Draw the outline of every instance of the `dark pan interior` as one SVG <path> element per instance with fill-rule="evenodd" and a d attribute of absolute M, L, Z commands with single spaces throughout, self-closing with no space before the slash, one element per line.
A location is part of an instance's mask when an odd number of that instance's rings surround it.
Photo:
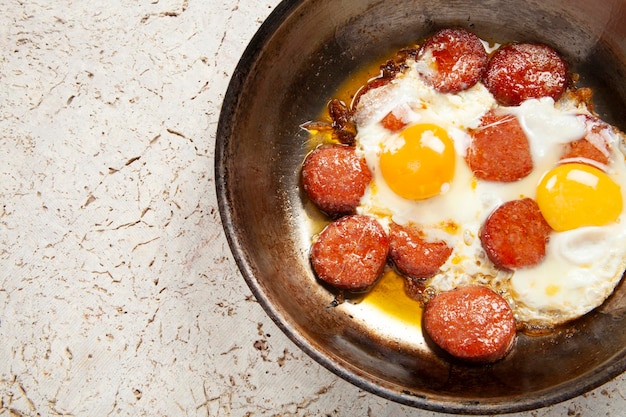
<path fill-rule="evenodd" d="M 555 47 L 581 76 L 580 84 L 596 89 L 596 109 L 604 119 L 624 129 L 626 125 L 626 24 L 626 1 L 546 0 L 521 2 L 516 0 L 454 0 L 450 1 L 394 0 L 302 0 L 281 2 L 254 37 L 236 69 L 224 101 L 217 134 L 215 170 L 222 221 L 235 258 L 246 281 L 269 315 L 296 344 L 327 368 L 360 387 L 400 403 L 441 412 L 476 414 L 516 412 L 541 407 L 574 397 L 605 382 L 626 370 L 626 289 L 622 285 L 604 306 L 554 334 L 538 337 L 521 336 L 509 357 L 489 367 L 470 366 L 450 361 L 430 351 L 383 338 L 339 308 L 327 308 L 334 296 L 316 282 L 308 263 L 310 235 L 317 216 L 299 190 L 299 167 L 307 151 L 307 135 L 298 125 L 316 117 L 342 81 L 361 66 L 446 26 L 462 26 L 490 41 L 539 41 Z"/>

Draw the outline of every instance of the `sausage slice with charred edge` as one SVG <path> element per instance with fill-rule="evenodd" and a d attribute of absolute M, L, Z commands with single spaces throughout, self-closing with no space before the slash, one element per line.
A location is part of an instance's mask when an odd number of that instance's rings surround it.
<path fill-rule="evenodd" d="M 314 271 L 319 279 L 337 288 L 352 291 L 363 291 L 368 289 L 375 283 L 382 273 L 386 264 L 389 247 L 389 240 L 384 230 L 378 221 L 371 217 L 363 215 L 350 215 L 341 218 L 331 223 L 321 232 L 311 248 L 310 258 Z"/>
<path fill-rule="evenodd" d="M 482 245 L 490 260 L 499 268 L 511 270 L 536 265 L 545 257 L 547 241 L 552 230 L 541 213 L 538 204 L 531 198 L 509 201 L 501 205 L 489 215 L 480 232 L 480 238 Z"/>
<path fill-rule="evenodd" d="M 504 46 L 497 50 L 489 61 L 483 80 L 486 87 L 494 96 L 499 103 L 505 106 L 516 106 L 528 99 L 534 98 L 551 97 L 556 100 L 562 95 L 567 86 L 567 64 L 557 52 L 546 45 L 533 43 L 517 43 Z"/>
<path fill-rule="evenodd" d="M 529 142 L 523 130 L 517 117 L 511 114 L 498 114 L 493 111 L 488 111 L 481 120 L 481 125 L 470 132 L 472 140 L 465 159 L 476 177 L 483 180 L 503 182 L 512 182 L 526 177 L 533 170 L 533 161 Z"/>
<path fill-rule="evenodd" d="M 417 67 L 420 74 L 427 83 L 441 93 L 456 93 L 470 88 L 480 81 L 487 66 L 488 58 L 485 48 L 480 39 L 474 34 L 464 29 L 458 28 L 442 29 L 424 42 L 417 55 Z"/>
<path fill-rule="evenodd" d="M 429 241 L 425 239 L 420 230 L 416 225 L 401 226 L 393 222 L 390 227 L 390 257 L 399 272 L 412 278 L 429 278 L 436 274 L 452 253 L 452 249 L 444 241 Z"/>
<path fill-rule="evenodd" d="M 424 329 L 433 342 L 453 356 L 464 361 L 479 363 L 492 363 L 501 359 L 510 351 L 516 336 L 516 322 L 511 309 L 505 299 L 487 287 L 481 286 L 467 286 L 438 294 L 428 302 L 425 308 L 423 317 Z"/>
<path fill-rule="evenodd" d="M 364 159 L 357 156 L 356 152 L 354 147 L 342 145 L 324 145 L 312 151 L 305 159 L 302 169 L 302 182 L 304 190 L 314 204 L 323 211 L 331 216 L 335 216 L 352 213 L 356 208 L 368 185 L 372 179 L 372 174 Z"/>

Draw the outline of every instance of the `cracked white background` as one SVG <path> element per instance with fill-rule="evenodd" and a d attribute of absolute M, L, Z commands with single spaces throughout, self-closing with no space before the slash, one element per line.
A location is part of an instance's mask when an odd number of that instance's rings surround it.
<path fill-rule="evenodd" d="M 365 392 L 334 376 L 298 350 L 275 326 L 252 297 L 231 256 L 219 220 L 213 175 L 215 134 L 221 102 L 236 63 L 254 33 L 279 0 L 42 1 L 0 1 L 0 328 L 0 416 L 394 416 L 441 416 L 392 403 Z M 582 397 L 537 411 L 513 415 L 521 417 L 583 416 L 623 416 L 626 412 L 626 377 L 622 376 Z"/>

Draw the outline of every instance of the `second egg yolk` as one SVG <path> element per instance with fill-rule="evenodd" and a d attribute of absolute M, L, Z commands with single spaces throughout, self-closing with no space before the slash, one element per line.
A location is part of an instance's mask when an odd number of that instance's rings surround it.
<path fill-rule="evenodd" d="M 559 166 L 546 173 L 538 185 L 536 199 L 543 216 L 551 227 L 556 231 L 565 231 L 585 226 L 602 226 L 616 221 L 622 211 L 623 204 L 621 190 L 619 186 L 604 172 L 594 167 L 582 164 L 574 163 Z"/>
<path fill-rule="evenodd" d="M 420 200 L 429 198 L 445 192 L 453 178 L 455 169 L 455 155 L 454 144 L 443 127 L 432 124 L 417 124 L 404 129 L 400 134 L 399 145 L 384 151 L 381 155 L 380 160 L 381 172 L 387 184 L 396 194 L 407 199 Z"/>

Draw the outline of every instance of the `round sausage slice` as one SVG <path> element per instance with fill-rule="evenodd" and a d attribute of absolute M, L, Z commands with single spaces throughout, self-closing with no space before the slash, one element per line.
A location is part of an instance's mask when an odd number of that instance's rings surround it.
<path fill-rule="evenodd" d="M 550 97 L 557 100 L 565 90 L 567 83 L 567 65 L 560 55 L 551 48 L 542 44 L 524 43 L 506 45 L 497 50 L 489 61 L 484 77 L 484 84 L 500 104 L 507 106 L 517 106 L 527 99 L 534 98 Z"/>
<path fill-rule="evenodd" d="M 350 213 L 354 211 L 372 178 L 372 174 L 364 159 L 357 156 L 354 147 L 341 145 L 324 145 L 309 153 L 304 162 L 302 169 L 302 179 L 303 189 L 315 205 L 323 211 L 332 216 Z"/>
<path fill-rule="evenodd" d="M 438 294 L 426 304 L 423 319 L 424 329 L 430 338 L 440 347 L 455 357 L 466 361 L 478 363 L 490 363 L 500 360 L 508 353 L 512 346 L 516 335 L 516 323 L 511 309 L 507 302 L 499 295 L 487 287 L 479 286 L 467 286 Z"/>
<path fill-rule="evenodd" d="M 480 126 L 470 132 L 472 140 L 465 159 L 476 177 L 483 180 L 505 182 L 513 182 L 525 177 L 533 170 L 533 163 L 530 145 L 517 117 L 509 114 L 503 115 L 497 114 L 493 111 L 489 111 L 482 117 Z"/>
<path fill-rule="evenodd" d="M 452 249 L 444 241 L 427 241 L 417 226 L 412 224 L 404 226 L 392 223 L 390 227 L 390 232 L 389 236 L 390 244 L 390 248 L 389 255 L 398 271 L 407 276 L 413 278 L 429 278 L 436 274 L 452 253 Z"/>
<path fill-rule="evenodd" d="M 371 217 L 363 215 L 350 215 L 341 218 L 328 225 L 320 234 L 312 246 L 310 256 L 313 268 L 319 279 L 337 288 L 355 291 L 365 290 L 372 286 L 383 272 L 385 266 L 389 248 L 389 240 L 384 230 L 378 221 Z"/>
<path fill-rule="evenodd" d="M 547 241 L 552 230 L 542 215 L 536 202 L 530 198 L 509 201 L 501 205 L 489 215 L 481 230 L 480 237 L 481 243 L 489 258 L 499 268 L 511 270 L 536 265 L 545 257 Z"/>
<path fill-rule="evenodd" d="M 488 57 L 484 46 L 478 37 L 469 31 L 458 28 L 450 28 L 441 30 L 425 41 L 418 53 L 416 62 L 419 73 L 427 83 L 441 93 L 457 93 L 472 87 L 481 79 L 487 66 Z"/>

